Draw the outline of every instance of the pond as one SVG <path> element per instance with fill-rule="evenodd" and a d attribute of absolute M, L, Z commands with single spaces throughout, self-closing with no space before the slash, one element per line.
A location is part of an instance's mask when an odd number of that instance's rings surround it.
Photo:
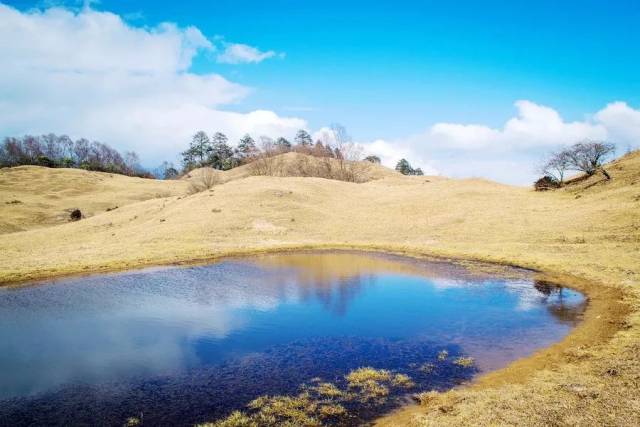
<path fill-rule="evenodd" d="M 224 418 L 236 409 L 255 413 L 261 405 L 246 406 L 261 395 L 301 396 L 335 403 L 334 407 L 312 415 L 326 424 L 357 424 L 407 401 L 409 393 L 452 388 L 482 372 L 496 369 L 564 338 L 579 321 L 587 302 L 578 292 L 536 279 L 536 274 L 527 270 L 431 260 L 419 260 L 375 253 L 330 251 L 286 253 L 224 260 L 208 265 L 154 268 L 123 273 L 61 279 L 28 286 L 0 289 L 0 425 L 122 425 L 132 416 L 150 425 L 187 425 Z M 382 370 L 358 383 L 357 374 L 366 374 L 362 366 Z M 333 387 L 329 397 L 321 392 L 321 387 Z"/>

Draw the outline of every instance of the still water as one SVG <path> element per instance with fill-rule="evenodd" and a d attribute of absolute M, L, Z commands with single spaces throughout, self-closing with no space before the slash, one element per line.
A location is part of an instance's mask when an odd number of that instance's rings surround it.
<path fill-rule="evenodd" d="M 532 272 L 514 269 L 494 271 L 479 264 L 471 268 L 440 261 L 419 261 L 396 256 L 356 252 L 302 252 L 226 260 L 203 266 L 155 268 L 124 273 L 56 280 L 25 287 L 0 289 L 0 425 L 63 425 L 80 424 L 121 425 L 128 417 L 142 414 L 146 425 L 190 425 L 223 417 L 261 395 L 293 394 L 314 378 L 340 383 L 348 372 L 364 365 L 409 375 L 417 385 L 410 392 L 450 388 L 482 372 L 493 370 L 561 339 L 577 324 L 586 304 L 585 298 L 575 291 L 537 280 Z M 452 362 L 461 357 L 473 358 L 472 366 L 460 366 Z M 376 415 L 370 408 L 351 421 Z M 445 349 L 448 357 L 439 357 Z"/>

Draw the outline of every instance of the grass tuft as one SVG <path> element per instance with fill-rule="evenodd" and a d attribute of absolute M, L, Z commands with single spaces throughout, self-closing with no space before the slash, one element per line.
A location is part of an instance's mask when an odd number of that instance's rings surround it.
<path fill-rule="evenodd" d="M 474 359 L 471 357 L 458 357 L 452 362 L 456 365 L 466 368 L 468 368 L 474 365 Z"/>

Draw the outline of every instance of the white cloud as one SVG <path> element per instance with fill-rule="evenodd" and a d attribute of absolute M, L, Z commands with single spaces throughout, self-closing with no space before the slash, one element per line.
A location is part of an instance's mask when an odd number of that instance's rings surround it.
<path fill-rule="evenodd" d="M 363 148 L 364 155 L 375 155 L 380 157 L 382 164 L 391 168 L 394 168 L 398 161 L 403 158 L 408 159 L 414 167 L 420 167 L 426 175 L 439 175 L 440 173 L 432 164 L 416 154 L 414 149 L 408 146 L 402 141 L 389 142 L 382 139 L 378 139 L 371 142 L 365 143 L 359 143 Z"/>
<path fill-rule="evenodd" d="M 525 100 L 515 102 L 518 114 L 507 121 L 502 128 L 493 128 L 480 124 L 437 123 L 431 126 L 423 133 L 392 141 L 378 140 L 363 144 L 368 152 L 380 155 L 386 165 L 392 167 L 398 159 L 404 157 L 427 172 L 439 171 L 444 175 L 458 177 L 485 177 L 508 183 L 529 184 L 536 176 L 535 168 L 542 156 L 550 150 L 586 139 L 605 140 L 616 143 L 622 150 L 628 146 L 637 147 L 640 142 L 640 110 L 635 110 L 622 101 L 609 104 L 592 116 L 580 121 L 566 122 L 555 109 Z"/>
<path fill-rule="evenodd" d="M 335 135 L 332 129 L 328 127 L 323 127 L 312 133 L 312 141 L 319 141 L 326 145 L 327 144 L 333 145 L 336 142 Z"/>
<path fill-rule="evenodd" d="M 0 3 L 0 56 L 3 60 L 0 82 L 0 129 L 7 135 L 54 132 L 104 141 L 120 149 L 135 149 L 151 165 L 165 159 L 172 159 L 196 130 L 223 131 L 235 140 L 245 133 L 293 136 L 298 128 L 307 126 L 304 120 L 279 116 L 269 111 L 242 113 L 224 111 L 221 107 L 238 102 L 251 92 L 250 88 L 231 82 L 217 74 L 197 74 L 190 72 L 192 61 L 200 52 L 214 52 L 216 47 L 195 27 L 180 28 L 170 23 L 164 23 L 152 28 L 133 27 L 114 13 L 96 11 L 86 7 L 78 11 L 57 7 L 36 11 L 22 12 Z"/>
<path fill-rule="evenodd" d="M 595 118 L 598 122 L 603 124 L 606 128 L 608 132 L 610 140 L 619 144 L 633 146 L 637 147 L 640 142 L 640 110 L 636 110 L 630 107 L 625 102 L 614 102 L 609 104 L 603 109 L 596 113 Z"/>
<path fill-rule="evenodd" d="M 225 43 L 224 51 L 217 56 L 217 61 L 221 63 L 233 64 L 250 63 L 258 63 L 264 60 L 278 56 L 283 57 L 285 54 L 279 54 L 272 50 L 266 51 L 263 52 L 256 48 L 245 44 L 233 43 Z"/>

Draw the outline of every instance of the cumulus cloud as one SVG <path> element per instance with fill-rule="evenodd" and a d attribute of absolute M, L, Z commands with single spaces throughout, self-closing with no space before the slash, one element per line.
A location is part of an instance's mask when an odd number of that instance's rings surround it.
<path fill-rule="evenodd" d="M 398 159 L 404 157 L 423 167 L 425 171 L 458 177 L 485 177 L 508 183 L 528 184 L 536 177 L 535 169 L 542 156 L 550 150 L 569 145 L 585 139 L 606 140 L 616 143 L 622 150 L 628 146 L 637 147 L 640 140 L 640 110 L 635 110 L 623 102 L 611 103 L 593 115 L 581 121 L 565 121 L 555 109 L 526 100 L 520 100 L 515 103 L 517 115 L 507 120 L 502 128 L 493 128 L 480 124 L 435 123 L 422 133 L 391 141 L 379 140 L 364 143 L 366 150 L 382 157 L 384 165 L 393 166 Z"/>
<path fill-rule="evenodd" d="M 609 104 L 595 115 L 595 119 L 604 126 L 607 130 L 611 141 L 627 145 L 632 147 L 636 147 L 640 141 L 640 110 L 636 110 L 630 107 L 625 102 L 614 102 Z"/>
<path fill-rule="evenodd" d="M 225 111 L 222 107 L 239 101 L 252 92 L 249 88 L 232 82 L 217 74 L 197 74 L 190 72 L 192 61 L 200 52 L 215 52 L 215 46 L 195 27 L 181 28 L 168 22 L 152 28 L 131 26 L 116 14 L 84 8 L 78 11 L 59 7 L 25 12 L 0 4 L 0 57 L 4 58 L 0 75 L 0 127 L 6 135 L 53 132 L 101 140 L 121 149 L 135 149 L 151 164 L 175 156 L 196 130 L 223 131 L 235 140 L 245 133 L 293 136 L 297 128 L 306 127 L 306 121 L 293 117 L 281 117 L 270 111 L 257 111 L 242 113 Z"/>
<path fill-rule="evenodd" d="M 406 141 L 402 140 L 392 141 L 387 141 L 383 139 L 378 139 L 370 142 L 362 142 L 358 144 L 363 147 L 364 156 L 375 155 L 379 157 L 383 165 L 394 168 L 398 161 L 404 158 L 409 160 L 413 167 L 420 167 L 426 175 L 439 175 L 440 171 L 434 167 L 432 162 L 421 155 Z"/>
<path fill-rule="evenodd" d="M 270 58 L 277 56 L 283 57 L 283 54 L 278 54 L 272 50 L 262 52 L 257 48 L 245 44 L 233 43 L 225 43 L 224 50 L 217 57 L 217 61 L 221 63 L 233 64 L 252 63 L 258 63 Z"/>

